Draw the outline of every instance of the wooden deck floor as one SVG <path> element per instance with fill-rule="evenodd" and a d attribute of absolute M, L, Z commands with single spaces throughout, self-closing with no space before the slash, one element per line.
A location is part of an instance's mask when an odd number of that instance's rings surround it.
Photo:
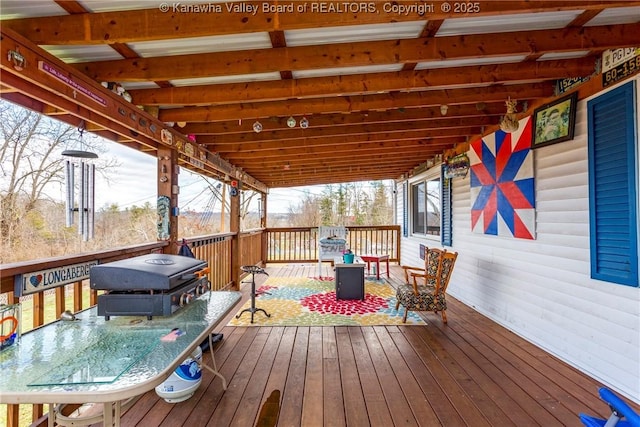
<path fill-rule="evenodd" d="M 122 418 L 122 426 L 268 426 L 270 418 L 279 408 L 277 426 L 543 426 L 579 426 L 578 412 L 607 415 L 607 409 L 597 396 L 599 383 L 532 345 L 450 297 L 447 326 L 434 314 L 426 314 L 428 326 L 383 327 L 223 327 L 224 340 L 215 346 L 218 367 L 229 382 L 228 390 L 223 391 L 220 380 L 205 370 L 201 387 L 191 399 L 177 404 L 168 404 L 151 392 L 144 395 Z M 268 270 L 272 276 L 316 276 L 315 265 L 302 265 L 271 266 Z"/>

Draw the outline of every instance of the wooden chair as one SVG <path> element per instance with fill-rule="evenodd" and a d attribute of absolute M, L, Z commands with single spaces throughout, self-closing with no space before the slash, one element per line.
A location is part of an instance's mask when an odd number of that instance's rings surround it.
<path fill-rule="evenodd" d="M 458 253 L 435 248 L 431 249 L 427 248 L 425 252 L 425 268 L 402 266 L 405 274 L 405 284 L 398 287 L 396 293 L 396 311 L 401 304 L 405 309 L 403 319 L 405 323 L 408 311 L 427 311 L 442 312 L 443 323 L 447 323 L 446 312 L 446 291 Z"/>

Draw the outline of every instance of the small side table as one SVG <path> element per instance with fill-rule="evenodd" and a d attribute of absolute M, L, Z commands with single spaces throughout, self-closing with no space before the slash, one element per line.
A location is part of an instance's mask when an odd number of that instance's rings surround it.
<path fill-rule="evenodd" d="M 340 300 L 354 299 L 365 300 L 364 284 L 364 263 L 359 257 L 355 257 L 354 263 L 347 264 L 343 262 L 342 258 L 335 258 L 334 261 L 335 277 L 336 299 Z"/>
<path fill-rule="evenodd" d="M 386 274 L 389 279 L 389 254 L 367 254 L 363 255 L 360 255 L 360 258 L 367 263 L 367 273 L 371 272 L 370 271 L 370 263 L 373 262 L 375 263 L 376 271 L 376 277 L 379 281 L 380 277 L 380 261 L 386 261 Z"/>

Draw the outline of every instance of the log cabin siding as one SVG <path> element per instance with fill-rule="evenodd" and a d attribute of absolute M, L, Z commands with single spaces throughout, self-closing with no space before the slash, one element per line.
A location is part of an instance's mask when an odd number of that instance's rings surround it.
<path fill-rule="evenodd" d="M 640 403 L 640 291 L 638 287 L 627 286 L 590 279 L 590 266 L 588 160 L 586 99 L 578 103 L 574 140 L 539 148 L 534 151 L 534 171 L 536 190 L 536 241 L 476 234 L 471 231 L 469 177 L 453 179 L 453 249 L 459 254 L 448 293 L 533 343 L 555 355 L 635 401 Z M 434 245 L 434 240 L 414 237 L 410 235 L 402 240 L 402 265 L 420 265 L 419 244 Z M 402 200 L 398 199 L 398 217 L 402 218 Z M 636 113 L 640 109 L 636 98 Z"/>

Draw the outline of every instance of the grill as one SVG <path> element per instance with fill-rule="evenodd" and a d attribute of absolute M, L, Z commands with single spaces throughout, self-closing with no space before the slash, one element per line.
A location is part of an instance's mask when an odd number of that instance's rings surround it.
<path fill-rule="evenodd" d="M 92 289 L 107 291 L 98 296 L 98 314 L 108 320 L 112 316 L 146 316 L 150 320 L 154 316 L 168 316 L 190 302 L 196 297 L 208 291 L 210 287 L 208 279 L 203 275 L 208 264 L 204 261 L 184 256 L 160 254 L 150 254 L 94 266 L 90 272 L 90 285 Z"/>

